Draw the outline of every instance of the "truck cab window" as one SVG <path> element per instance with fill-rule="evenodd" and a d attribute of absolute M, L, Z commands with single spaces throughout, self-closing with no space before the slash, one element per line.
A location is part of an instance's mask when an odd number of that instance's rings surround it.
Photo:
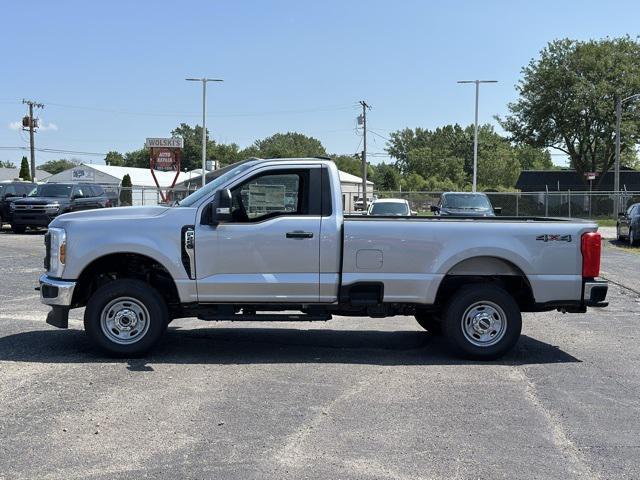
<path fill-rule="evenodd" d="M 260 221 L 270 218 L 283 215 L 308 215 L 308 190 L 305 172 L 288 172 L 268 173 L 253 178 L 232 190 L 232 217 L 235 222 L 249 222 Z"/>

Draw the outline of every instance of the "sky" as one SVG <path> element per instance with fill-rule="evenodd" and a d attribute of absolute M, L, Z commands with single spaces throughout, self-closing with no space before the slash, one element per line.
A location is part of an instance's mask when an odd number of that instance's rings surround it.
<path fill-rule="evenodd" d="M 640 1 L 395 1 L 241 1 L 34 1 L 5 3 L 0 38 L 2 61 L 0 81 L 0 159 L 18 163 L 28 145 L 28 135 L 17 124 L 26 113 L 22 98 L 44 103 L 46 108 L 37 111 L 41 127 L 36 136 L 36 147 L 84 153 L 63 154 L 37 151 L 37 164 L 60 158 L 74 158 L 85 162 L 104 163 L 104 153 L 113 150 L 124 152 L 142 148 L 146 137 L 165 137 L 180 123 L 201 124 L 202 101 L 200 84 L 185 81 L 186 77 L 224 78 L 224 83 L 210 84 L 207 90 L 207 126 L 213 139 L 245 147 L 276 132 L 297 131 L 319 139 L 330 154 L 353 154 L 361 150 L 361 137 L 355 129 L 359 99 L 372 105 L 368 115 L 368 149 L 374 162 L 383 160 L 385 141 L 390 132 L 407 127 L 435 128 L 449 123 L 472 124 L 474 112 L 474 86 L 457 84 L 456 80 L 491 79 L 499 83 L 480 86 L 480 122 L 497 125 L 494 116 L 508 113 L 507 104 L 517 98 L 516 86 L 522 69 L 549 41 L 560 38 L 588 39 L 640 34 Z M 565 160 L 560 155 L 553 160 L 560 164 Z"/>

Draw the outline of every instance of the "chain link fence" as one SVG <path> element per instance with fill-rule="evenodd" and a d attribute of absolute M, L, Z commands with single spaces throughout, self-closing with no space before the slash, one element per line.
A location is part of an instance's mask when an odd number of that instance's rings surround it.
<path fill-rule="evenodd" d="M 615 199 L 615 192 L 583 192 L 564 191 L 560 192 L 486 192 L 493 206 L 502 208 L 501 214 L 507 216 L 540 216 L 586 218 L 616 218 Z M 406 199 L 410 204 L 412 209 L 420 215 L 429 214 L 431 205 L 437 205 L 442 192 L 401 192 L 379 191 L 374 194 L 376 198 L 399 198 Z M 621 212 L 632 204 L 640 202 L 640 192 L 621 192 L 620 197 Z"/>
<path fill-rule="evenodd" d="M 588 218 L 616 218 L 615 203 L 615 192 L 563 191 L 565 192 L 486 192 L 493 206 L 502 208 L 501 214 L 507 216 L 538 216 Z M 152 187 L 133 187 L 127 188 L 111 185 L 102 185 L 113 206 L 137 206 L 171 204 L 184 198 L 194 191 L 195 187 L 188 189 L 183 187 L 171 189 Z M 376 191 L 373 198 L 404 198 L 410 203 L 411 209 L 422 215 L 430 215 L 430 206 L 438 204 L 442 192 L 424 192 Z M 621 212 L 634 203 L 640 203 L 640 192 L 621 192 L 620 197 Z"/>

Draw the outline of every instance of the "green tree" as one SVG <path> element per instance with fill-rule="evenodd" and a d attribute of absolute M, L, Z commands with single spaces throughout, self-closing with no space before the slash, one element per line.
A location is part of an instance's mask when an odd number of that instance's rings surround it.
<path fill-rule="evenodd" d="M 0 161 L 0 168 L 16 168 L 16 166 L 13 162 L 9 161 Z"/>
<path fill-rule="evenodd" d="M 40 169 L 45 171 L 53 175 L 77 166 L 77 162 L 65 159 L 61 159 L 57 160 L 53 160 L 46 162 L 40 166 Z"/>
<path fill-rule="evenodd" d="M 119 199 L 120 199 L 120 205 L 125 206 L 132 206 L 132 184 L 131 179 L 129 174 L 125 174 L 121 182 L 121 187 Z"/>
<path fill-rule="evenodd" d="M 20 178 L 25 181 L 31 181 L 32 177 L 31 178 L 29 164 L 27 158 L 28 157 L 23 156 L 22 158 L 21 165 L 19 173 L 19 178 Z"/>
<path fill-rule="evenodd" d="M 563 152 L 569 156 L 571 165 L 586 183 L 584 173 L 590 171 L 599 172 L 598 185 L 613 165 L 615 148 L 615 106 L 617 96 L 624 97 L 640 92 L 640 43 L 627 36 L 622 38 L 582 41 L 566 39 L 551 42 L 542 50 L 538 59 L 534 59 L 522 70 L 523 76 L 516 88 L 519 94 L 519 100 L 509 104 L 510 115 L 500 122 L 515 141 L 540 148 L 553 148 Z M 621 149 L 623 153 L 640 140 L 640 117 L 637 103 L 629 102 L 623 106 L 621 137 Z"/>
<path fill-rule="evenodd" d="M 402 177 L 401 181 L 402 191 L 422 191 L 426 189 L 427 183 L 424 178 L 420 175 L 416 173 L 410 173 Z"/>
<path fill-rule="evenodd" d="M 372 174 L 367 178 L 375 184 L 375 189 L 383 191 L 397 191 L 400 187 L 400 174 L 398 170 L 395 166 L 383 163 L 381 163 L 372 167 Z"/>
<path fill-rule="evenodd" d="M 515 147 L 514 152 L 518 161 L 521 170 L 550 170 L 554 168 L 550 153 L 546 150 L 541 149 L 530 146 L 530 145 L 523 144 Z"/>
<path fill-rule="evenodd" d="M 473 165 L 473 142 L 474 130 L 472 125 L 465 128 L 457 125 L 448 125 L 432 130 L 418 128 L 414 130 L 408 129 L 390 133 L 390 140 L 387 145 L 387 151 L 396 161 L 396 165 L 404 175 L 415 172 L 428 182 L 428 188 L 437 185 L 444 185 L 462 190 L 467 185 L 472 183 Z M 478 182 L 492 188 L 498 187 L 510 188 L 514 186 L 520 171 L 520 167 L 514 153 L 514 148 L 507 139 L 498 134 L 490 124 L 479 126 L 478 137 Z"/>
<path fill-rule="evenodd" d="M 354 156 L 344 155 L 335 155 L 331 157 L 339 170 L 357 176 L 362 176 L 362 164 L 360 159 Z"/>
<path fill-rule="evenodd" d="M 109 151 L 106 155 L 104 160 L 106 165 L 113 166 L 125 166 L 125 159 L 123 155 L 116 151 Z"/>
<path fill-rule="evenodd" d="M 146 147 L 141 149 L 128 152 L 124 155 L 124 166 L 131 167 L 146 168 L 150 168 L 150 152 Z"/>
<path fill-rule="evenodd" d="M 246 156 L 256 156 L 262 158 L 286 158 L 327 156 L 327 152 L 319 140 L 296 132 L 288 132 L 286 133 L 277 133 L 271 136 L 261 140 L 257 140 L 254 144 L 243 152 Z"/>

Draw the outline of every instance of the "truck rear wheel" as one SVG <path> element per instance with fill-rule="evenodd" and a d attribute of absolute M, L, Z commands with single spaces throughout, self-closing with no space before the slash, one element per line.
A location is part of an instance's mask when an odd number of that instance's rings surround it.
<path fill-rule="evenodd" d="M 22 225 L 11 225 L 11 229 L 13 233 L 18 234 L 24 234 L 26 230 L 26 226 Z"/>
<path fill-rule="evenodd" d="M 518 341 L 522 328 L 521 313 L 519 307 L 511 295 L 498 286 L 477 284 L 463 287 L 454 294 L 445 308 L 443 319 L 443 331 L 448 341 L 457 354 L 467 357 L 479 359 L 492 359 L 499 358 L 510 350 Z"/>
<path fill-rule="evenodd" d="M 440 318 L 433 313 L 429 312 L 417 311 L 415 315 L 415 319 L 420 326 L 427 331 L 435 335 L 442 335 L 442 322 Z"/>
<path fill-rule="evenodd" d="M 134 357 L 143 355 L 156 345 L 167 328 L 169 317 L 166 303 L 158 291 L 147 283 L 138 280 L 122 279 L 110 282 L 96 290 L 87 303 L 84 318 L 84 326 L 86 332 L 92 341 L 108 354 L 120 357 Z"/>

